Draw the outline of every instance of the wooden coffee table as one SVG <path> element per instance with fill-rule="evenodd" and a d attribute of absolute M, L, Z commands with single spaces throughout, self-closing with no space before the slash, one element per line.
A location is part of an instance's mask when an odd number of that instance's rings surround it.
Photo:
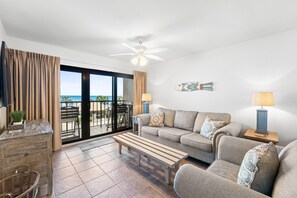
<path fill-rule="evenodd" d="M 184 152 L 172 148 L 155 142 L 139 136 L 135 135 L 131 133 L 125 133 L 120 135 L 114 136 L 113 137 L 118 144 L 119 146 L 119 151 L 120 155 L 121 153 L 122 146 L 126 146 L 129 149 L 131 149 L 137 152 L 137 161 L 139 166 L 140 164 L 140 156 L 142 155 L 161 164 L 163 166 L 165 175 L 165 180 L 167 184 L 170 184 L 170 178 L 171 172 L 172 170 L 177 171 L 179 167 L 181 161 L 188 157 L 188 154 Z"/>

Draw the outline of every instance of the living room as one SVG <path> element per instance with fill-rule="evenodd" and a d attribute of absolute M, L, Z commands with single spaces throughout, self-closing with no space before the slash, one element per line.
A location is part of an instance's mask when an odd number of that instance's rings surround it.
<path fill-rule="evenodd" d="M 0 1 L 0 40 L 5 42 L 5 56 L 15 57 L 5 61 L 7 68 L 7 93 L 10 103 L 0 105 L 0 128 L 2 133 L 0 141 L 7 141 L 5 133 L 13 128 L 11 112 L 24 111 L 25 128 L 49 130 L 48 142 L 54 151 L 45 158 L 50 167 L 47 174 L 54 175 L 42 186 L 43 178 L 32 190 L 40 189 L 37 197 L 211 197 L 297 197 L 297 192 L 292 186 L 297 177 L 296 162 L 287 151 L 296 150 L 297 107 L 296 103 L 297 95 L 297 61 L 295 53 L 297 49 L 297 16 L 294 1 L 263 1 L 259 2 L 231 1 L 161 1 L 134 1 L 123 2 L 115 1 L 104 2 L 63 1 L 40 2 L 32 0 L 24 2 L 10 1 Z M 33 86 L 26 82 L 30 78 L 14 73 L 19 70 L 9 68 L 22 68 L 20 53 L 36 54 L 57 60 L 56 81 L 48 88 L 51 99 L 40 102 L 40 116 L 36 97 L 20 102 L 23 94 L 29 93 L 30 88 L 23 92 L 17 86 Z M 270 146 L 277 152 L 279 164 L 274 167 L 276 172 L 269 187 L 257 187 L 238 184 L 242 161 L 248 151 L 258 145 L 267 145 L 271 140 L 274 144 Z M 206 147 L 199 145 L 194 150 L 183 145 L 183 131 L 190 132 L 200 136 L 207 117 L 214 122 L 224 121 L 223 126 L 202 142 L 211 146 L 209 151 L 200 151 Z M 76 107 L 79 111 L 74 124 L 63 123 L 64 104 L 68 107 Z M 163 122 L 153 129 L 149 127 L 153 114 Z M 179 159 L 167 169 L 168 162 L 163 157 L 168 155 Z M 0 178 L 8 176 L 3 163 Z M 188 180 L 195 183 L 196 189 L 183 183 Z M 255 102 L 256 95 L 270 100 Z M 208 185 L 219 185 L 221 189 L 216 188 L 205 190 Z M 259 129 L 264 126 L 264 130 L 272 133 L 262 135 Z M 152 148 L 166 153 L 154 155 Z M 125 113 L 118 112 L 121 105 L 125 105 Z M 180 134 L 177 141 L 168 130 L 174 130 L 174 136 Z M 63 72 L 71 75 L 63 80 Z M 229 173 L 236 163 L 236 172 Z M 233 174 L 232 179 L 221 172 Z M 57 107 L 60 111 L 51 111 L 51 107 Z M 142 96 L 147 93 L 149 97 L 146 101 Z M 228 160 L 228 165 L 217 164 Z M 78 81 L 73 73 L 80 74 Z M 246 133 L 250 130 L 254 130 L 251 136 Z M 23 164 L 31 164 L 24 158 Z M 15 169 L 17 165 L 12 162 L 11 167 Z M 109 83 L 102 81 L 108 76 Z M 33 87 L 41 85 L 36 81 Z M 11 148 L 17 148 L 14 141 Z M 0 154 L 6 150 L 2 146 Z M 78 94 L 81 99 L 74 99 Z M 47 120 L 39 123 L 39 119 Z M 198 121 L 201 126 L 196 128 Z M 108 97 L 103 99 L 98 96 Z"/>

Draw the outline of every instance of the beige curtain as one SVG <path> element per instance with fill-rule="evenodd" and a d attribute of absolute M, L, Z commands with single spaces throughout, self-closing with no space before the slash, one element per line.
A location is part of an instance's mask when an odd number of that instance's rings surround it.
<path fill-rule="evenodd" d="M 54 132 L 53 137 L 53 149 L 57 150 L 61 149 L 60 120 L 60 58 L 51 56 L 17 50 L 12 49 L 8 49 L 8 55 L 7 59 L 9 80 L 11 85 L 10 89 L 10 94 L 13 103 L 10 108 L 10 112 L 18 110 L 22 110 L 26 112 L 26 120 L 47 119 L 52 126 Z"/>
<path fill-rule="evenodd" d="M 134 71 L 134 90 L 133 107 L 133 115 L 137 115 L 143 113 L 143 107 L 141 99 L 143 93 L 146 93 L 146 89 L 147 73 L 145 72 Z"/>

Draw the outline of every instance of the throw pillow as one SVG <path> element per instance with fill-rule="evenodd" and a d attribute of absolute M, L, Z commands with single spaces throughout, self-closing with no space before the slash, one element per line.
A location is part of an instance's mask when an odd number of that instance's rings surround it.
<path fill-rule="evenodd" d="M 214 121 L 212 120 L 208 117 L 207 117 L 204 122 L 201 129 L 200 134 L 204 137 L 209 138 L 207 139 L 212 139 L 214 133 L 220 128 L 226 125 L 225 121 Z"/>
<path fill-rule="evenodd" d="M 238 174 L 237 183 L 267 195 L 270 196 L 273 188 L 274 181 L 278 171 L 279 161 L 277 150 L 273 143 L 271 142 L 267 144 L 262 144 L 248 151 L 245 155 L 243 160 Z"/>
<path fill-rule="evenodd" d="M 159 107 L 155 113 L 165 112 L 164 113 L 165 116 L 164 121 L 164 125 L 169 127 L 173 127 L 174 125 L 174 120 L 176 111 L 174 110 L 167 109 L 163 108 L 160 107 L 160 109 Z"/>
<path fill-rule="evenodd" d="M 149 126 L 160 127 L 164 127 L 164 116 L 165 118 L 164 112 L 159 112 L 161 113 L 153 113 L 151 114 Z"/>

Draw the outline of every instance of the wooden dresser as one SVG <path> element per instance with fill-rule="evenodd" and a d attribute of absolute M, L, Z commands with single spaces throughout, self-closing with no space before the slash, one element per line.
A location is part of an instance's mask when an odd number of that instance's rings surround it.
<path fill-rule="evenodd" d="M 52 135 L 53 131 L 50 125 L 47 121 L 43 120 L 35 121 L 28 122 L 23 130 L 15 131 L 4 131 L 0 136 L 0 178 L 10 175 L 14 174 L 14 173 L 18 166 L 26 164 L 32 169 L 37 171 L 40 173 L 40 177 L 39 186 L 47 185 L 47 193 L 48 195 L 52 194 L 52 188 L 53 184 L 52 177 L 53 170 L 52 169 Z"/>

